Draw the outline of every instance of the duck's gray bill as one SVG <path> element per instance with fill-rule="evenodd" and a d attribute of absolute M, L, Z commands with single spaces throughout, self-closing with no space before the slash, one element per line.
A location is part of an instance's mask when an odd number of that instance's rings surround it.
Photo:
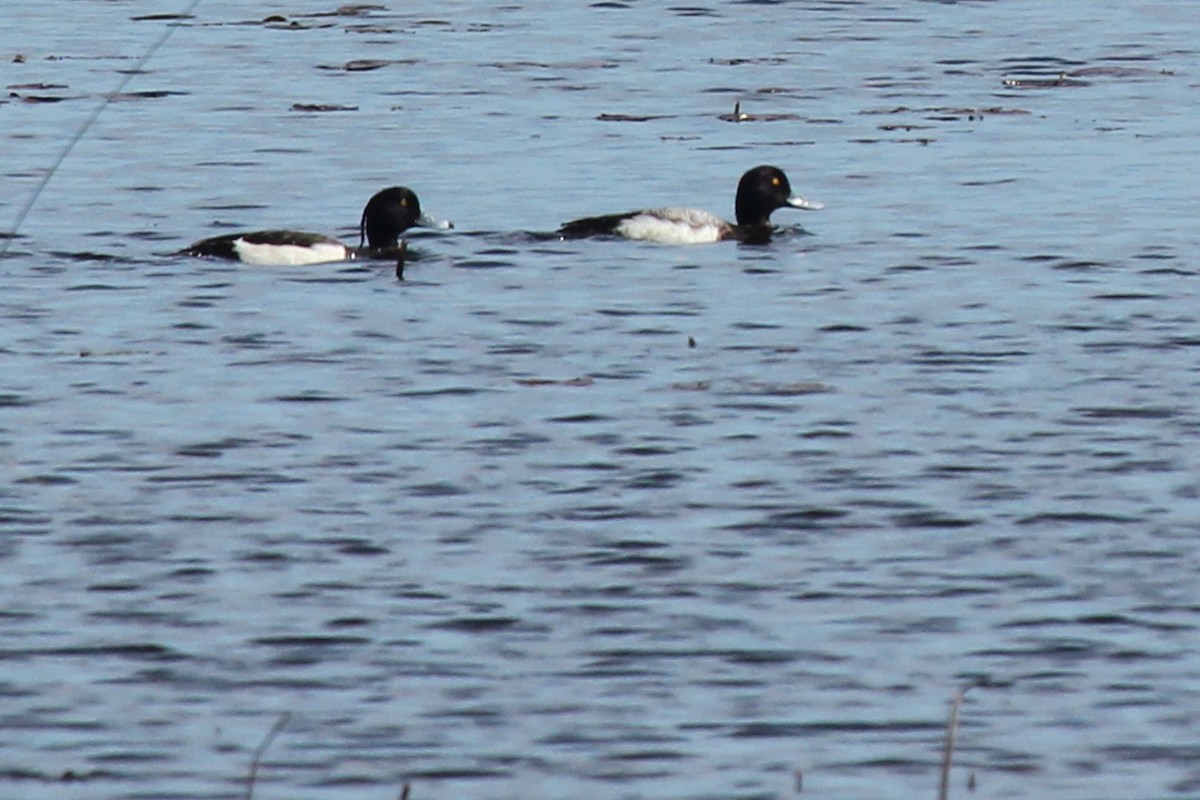
<path fill-rule="evenodd" d="M 787 200 L 788 205 L 799 209 L 810 210 L 819 210 L 824 208 L 824 204 L 820 202 L 806 199 L 797 195 L 793 195 Z"/>
<path fill-rule="evenodd" d="M 441 230 L 454 229 L 453 223 L 448 220 L 440 220 L 423 213 L 414 224 L 417 226 Z"/>

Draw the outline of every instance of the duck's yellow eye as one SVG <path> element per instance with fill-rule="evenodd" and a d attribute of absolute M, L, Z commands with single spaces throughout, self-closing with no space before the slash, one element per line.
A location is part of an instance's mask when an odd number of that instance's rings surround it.
<path fill-rule="evenodd" d="M 777 176 L 772 178 L 772 182 L 773 186 L 779 186 L 780 184 L 780 180 Z"/>
<path fill-rule="evenodd" d="M 407 204 L 407 198 L 403 198 L 399 201 L 401 206 L 406 206 Z"/>

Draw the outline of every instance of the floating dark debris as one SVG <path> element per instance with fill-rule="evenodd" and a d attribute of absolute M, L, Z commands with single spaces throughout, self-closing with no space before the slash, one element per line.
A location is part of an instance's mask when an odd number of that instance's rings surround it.
<path fill-rule="evenodd" d="M 385 11 L 387 6 L 375 4 L 352 4 L 340 6 L 333 11 L 327 12 L 318 12 L 307 15 L 312 17 L 335 16 L 346 17 L 363 16 L 375 11 Z"/>
<path fill-rule="evenodd" d="M 726 121 L 740 122 L 750 119 L 750 115 L 741 111 L 740 102 L 735 102 L 735 106 L 732 114 L 724 114 L 719 116 L 719 119 Z"/>
<path fill-rule="evenodd" d="M 394 62 L 386 60 L 372 59 L 360 59 L 347 62 L 344 66 L 345 71 L 370 71 L 382 68 Z"/>
<path fill-rule="evenodd" d="M 553 68 L 549 63 L 523 60 L 517 61 L 495 62 L 486 65 L 497 69 L 506 70 L 539 69 L 548 69 Z"/>
<path fill-rule="evenodd" d="M 871 110 L 866 110 L 859 113 L 873 115 L 877 114 L 886 115 L 910 113 L 923 115 L 925 119 L 940 122 L 960 121 L 964 118 L 968 120 L 981 119 L 986 116 L 997 115 L 1026 115 L 1032 113 L 1026 109 L 1001 107 L 975 108 L 936 107 L 914 108 L 900 106 L 887 109 Z"/>
<path fill-rule="evenodd" d="M 353 111 L 357 111 L 359 107 L 333 104 L 308 104 L 296 103 L 291 106 L 292 111 L 311 113 L 340 112 Z"/>
<path fill-rule="evenodd" d="M 766 122 L 786 120 L 797 120 L 801 118 L 793 114 L 750 114 L 741 110 L 740 102 L 736 102 L 732 113 L 719 115 L 718 118 L 723 121 L 739 123 L 742 122 Z"/>
<path fill-rule="evenodd" d="M 292 19 L 290 21 L 287 17 L 280 15 L 272 15 L 261 20 L 261 23 L 248 23 L 251 24 L 261 24 L 266 27 L 281 30 L 305 30 L 327 28 L 335 27 L 333 22 L 304 22 Z"/>
<path fill-rule="evenodd" d="M 359 59 L 349 61 L 341 65 L 320 64 L 316 67 L 323 70 L 356 72 L 361 71 L 370 71 L 397 64 L 410 65 L 420 63 L 415 59 Z"/>
<path fill-rule="evenodd" d="M 1168 76 L 1175 75 L 1173 71 L 1166 69 L 1156 70 L 1136 67 L 1100 66 L 1085 67 L 1064 73 L 1070 77 L 1098 76 L 1103 77 L 1126 78 Z"/>
<path fill-rule="evenodd" d="M 145 91 L 125 92 L 111 95 L 111 100 L 116 101 L 123 101 L 145 99 L 158 99 L 171 96 L 178 96 L 187 95 L 189 92 L 165 90 L 143 90 Z"/>
<path fill-rule="evenodd" d="M 519 385 L 532 387 L 549 386 L 560 386 L 585 387 L 593 385 L 594 379 L 584 376 L 574 378 L 566 379 L 534 378 L 518 378 L 513 381 Z"/>
<path fill-rule="evenodd" d="M 595 119 L 602 121 L 631 122 L 643 122 L 671 118 L 672 115 L 642 115 L 620 114 L 601 113 Z"/>
<path fill-rule="evenodd" d="M 813 382 L 778 383 L 754 383 L 746 388 L 746 393 L 765 396 L 794 396 L 830 392 L 834 390 L 828 384 Z"/>
<path fill-rule="evenodd" d="M 177 13 L 156 13 L 130 17 L 131 21 L 164 21 L 187 20 L 194 19 L 193 15 Z"/>
<path fill-rule="evenodd" d="M 1003 85 L 1012 88 L 1051 88 L 1088 86 L 1091 82 L 1068 77 L 1064 71 L 1054 78 L 1003 79 Z"/>
<path fill-rule="evenodd" d="M 70 99 L 66 97 L 45 95 L 23 95 L 13 92 L 9 96 L 14 99 L 18 99 L 26 103 L 55 103 Z"/>
<path fill-rule="evenodd" d="M 608 69 L 616 68 L 621 65 L 616 61 L 604 59 L 583 59 L 579 60 L 556 62 L 544 62 L 528 60 L 498 61 L 484 64 L 488 67 L 508 71 L 535 70 L 552 70 L 556 71 L 575 70 Z"/>
<path fill-rule="evenodd" d="M 786 63 L 786 59 L 781 57 L 759 57 L 757 58 L 728 58 L 722 59 L 710 58 L 708 62 L 715 65 L 732 66 L 737 66 L 749 64 L 758 65 L 767 65 L 782 64 Z"/>
<path fill-rule="evenodd" d="M 355 33 L 371 35 L 393 35 L 405 33 L 405 29 L 385 24 L 367 23 L 344 25 L 344 30 Z"/>
<path fill-rule="evenodd" d="M 1050 88 L 1087 86 L 1092 84 L 1087 78 L 1100 78 L 1133 79 L 1157 77 L 1175 75 L 1173 71 L 1165 69 L 1159 70 L 1135 67 L 1100 65 L 1059 72 L 1057 76 L 1046 78 L 1040 77 L 1003 79 L 1003 85 L 1012 88 Z"/>
<path fill-rule="evenodd" d="M 963 109 L 958 113 L 974 113 L 980 115 L 986 114 L 993 115 L 1026 115 L 1032 113 L 1025 109 L 1013 108 L 991 107 L 983 109 Z"/>
<path fill-rule="evenodd" d="M 913 143 L 923 145 L 928 145 L 937 140 L 930 137 L 919 137 L 917 138 L 885 139 L 877 138 L 859 138 L 851 139 L 850 141 L 857 144 L 878 144 L 887 143 L 891 144 L 900 143 Z"/>

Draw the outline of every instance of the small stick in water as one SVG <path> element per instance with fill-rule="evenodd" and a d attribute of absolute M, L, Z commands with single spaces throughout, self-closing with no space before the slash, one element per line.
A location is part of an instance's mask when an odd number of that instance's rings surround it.
<path fill-rule="evenodd" d="M 247 787 L 245 800 L 252 800 L 255 782 L 260 761 L 266 750 L 279 732 L 290 719 L 290 713 L 284 712 L 260 743 L 253 756 L 247 780 Z"/>
<path fill-rule="evenodd" d="M 947 724 L 938 796 L 938 800 L 948 800 L 949 777 L 959 718 L 960 708 L 965 696 L 966 688 L 962 688 L 957 691 L 953 700 Z"/>

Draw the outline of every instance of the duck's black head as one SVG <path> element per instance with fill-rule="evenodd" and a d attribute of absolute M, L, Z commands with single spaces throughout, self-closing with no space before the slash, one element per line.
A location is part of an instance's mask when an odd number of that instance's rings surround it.
<path fill-rule="evenodd" d="M 821 208 L 822 204 L 793 195 L 788 178 L 783 171 L 776 167 L 764 165 L 747 170 L 739 182 L 735 204 L 735 210 L 738 225 L 743 227 L 768 226 L 771 214 L 774 210 L 787 206 L 803 209 L 815 210 Z"/>
<path fill-rule="evenodd" d="M 365 205 L 360 224 L 360 248 L 364 237 L 371 248 L 388 248 L 395 247 L 401 234 L 418 223 L 422 217 L 419 200 L 414 192 L 406 187 L 390 187 L 377 192 Z"/>

